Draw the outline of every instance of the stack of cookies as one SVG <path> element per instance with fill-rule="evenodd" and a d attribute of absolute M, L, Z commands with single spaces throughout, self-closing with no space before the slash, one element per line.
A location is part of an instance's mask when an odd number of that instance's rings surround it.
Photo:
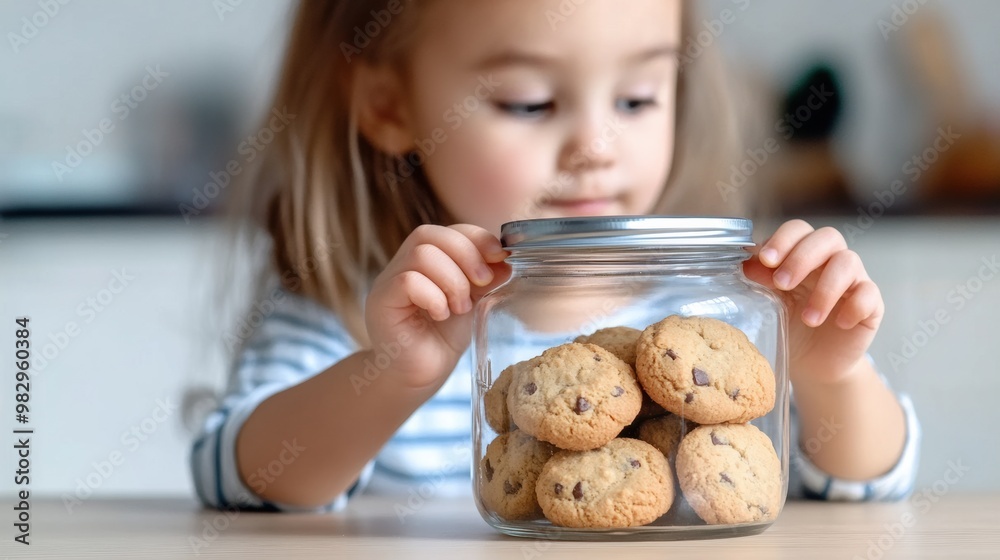
<path fill-rule="evenodd" d="M 767 361 L 740 330 L 716 319 L 672 316 L 641 331 L 625 327 L 611 327 L 547 350 L 541 355 L 504 369 L 484 396 L 485 419 L 498 435 L 488 446 L 479 466 L 479 495 L 485 507 L 507 521 L 545 518 L 559 526 L 587 528 L 615 528 L 645 525 L 662 518 L 662 523 L 680 525 L 699 523 L 728 524 L 764 521 L 775 517 L 781 502 L 781 465 L 769 438 L 748 422 L 769 412 L 775 404 L 775 377 Z"/>

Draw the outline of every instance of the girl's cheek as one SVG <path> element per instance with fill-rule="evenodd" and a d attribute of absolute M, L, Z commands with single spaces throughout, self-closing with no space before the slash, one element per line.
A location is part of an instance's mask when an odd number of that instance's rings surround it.
<path fill-rule="evenodd" d="M 553 166 L 553 162 L 545 162 L 545 148 L 538 142 L 513 133 L 501 126 L 493 128 L 491 132 L 475 138 L 456 139 L 456 144 L 463 147 L 463 153 L 457 156 L 464 169 L 463 175 L 471 179 L 470 190 L 475 190 L 482 198 L 490 200 L 502 207 L 508 208 L 531 197 L 540 189 Z"/>
<path fill-rule="evenodd" d="M 467 169 L 470 180 L 470 193 L 474 193 L 474 199 L 478 201 L 483 210 L 490 213 L 491 221 L 498 224 L 518 218 L 521 208 L 532 201 L 539 184 L 543 179 L 535 173 L 533 162 L 519 149 L 497 150 L 490 153 L 482 153 L 467 160 L 470 164 Z"/>

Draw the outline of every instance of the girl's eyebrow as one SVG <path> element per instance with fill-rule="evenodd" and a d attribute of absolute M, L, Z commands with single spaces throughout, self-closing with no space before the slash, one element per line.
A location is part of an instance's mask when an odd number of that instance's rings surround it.
<path fill-rule="evenodd" d="M 557 62 L 558 58 L 548 54 L 518 50 L 506 50 L 489 56 L 475 64 L 475 69 L 482 71 L 489 70 L 493 70 L 504 67 L 515 66 L 523 66 L 546 67 L 553 65 Z"/>
<path fill-rule="evenodd" d="M 679 46 L 671 44 L 665 44 L 656 46 L 626 58 L 626 63 L 637 64 L 647 62 L 661 57 L 672 58 L 676 58 L 679 54 Z"/>
<path fill-rule="evenodd" d="M 550 54 L 513 49 L 504 51 L 488 56 L 473 66 L 479 71 L 495 70 L 499 68 L 514 66 L 529 66 L 545 68 L 555 65 L 558 61 L 559 57 Z M 635 65 L 651 61 L 662 57 L 673 58 L 678 56 L 679 50 L 678 46 L 671 44 L 664 44 L 655 46 L 625 57 L 623 63 L 631 65 Z"/>

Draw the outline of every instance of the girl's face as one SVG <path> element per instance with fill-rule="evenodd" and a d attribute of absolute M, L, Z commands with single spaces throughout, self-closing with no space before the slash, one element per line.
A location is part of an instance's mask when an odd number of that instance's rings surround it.
<path fill-rule="evenodd" d="M 478 225 L 496 233 L 505 221 L 532 218 L 650 213 L 660 194 L 669 171 L 673 145 L 681 13 L 681 0 L 466 0 L 427 2 L 404 87 L 405 109 L 414 146 L 433 189 L 455 220 Z"/>

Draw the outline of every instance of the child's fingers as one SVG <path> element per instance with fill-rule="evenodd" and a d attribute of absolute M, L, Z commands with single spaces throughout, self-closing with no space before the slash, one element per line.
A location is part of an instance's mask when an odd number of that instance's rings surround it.
<path fill-rule="evenodd" d="M 775 271 L 773 278 L 775 286 L 782 290 L 792 290 L 802 282 L 807 276 L 827 262 L 834 253 L 846 249 L 846 241 L 836 229 L 827 227 L 813 232 L 809 234 L 794 246 Z"/>
<path fill-rule="evenodd" d="M 775 232 L 761 247 L 758 255 L 762 263 L 772 269 L 780 265 L 795 246 L 808 235 L 814 231 L 813 227 L 803 220 L 791 220 L 781 225 Z"/>
<path fill-rule="evenodd" d="M 488 284 L 493 279 L 493 273 L 476 244 L 468 236 L 453 228 L 428 225 L 422 225 L 415 229 L 401 247 L 400 253 L 404 255 L 404 263 L 409 255 L 417 247 L 425 244 L 437 247 L 447 255 L 452 261 L 458 265 L 465 275 L 474 285 L 481 286 Z"/>
<path fill-rule="evenodd" d="M 807 326 L 816 327 L 821 325 L 844 295 L 863 278 L 863 266 L 857 254 L 849 250 L 843 250 L 834 254 L 826 264 L 814 288 L 802 313 L 802 320 Z"/>
<path fill-rule="evenodd" d="M 486 262 L 490 264 L 501 262 L 510 254 L 502 246 L 498 238 L 487 230 L 483 228 L 469 224 L 456 224 L 449 227 L 469 238 L 477 248 Z"/>
<path fill-rule="evenodd" d="M 860 324 L 872 329 L 877 329 L 884 313 L 884 305 L 880 291 L 876 284 L 868 279 L 858 284 L 844 302 L 835 320 L 835 324 L 840 328 L 847 330 L 851 329 Z"/>
<path fill-rule="evenodd" d="M 402 264 L 405 270 L 412 270 L 420 273 L 434 283 L 436 287 L 446 295 L 451 312 L 455 314 L 463 314 L 471 310 L 472 304 L 470 297 L 471 286 L 467 274 L 448 253 L 438 246 L 430 244 L 419 244 L 411 250 L 409 256 Z"/>
<path fill-rule="evenodd" d="M 389 306 L 397 308 L 408 308 L 412 305 L 424 310 L 432 320 L 443 321 L 449 318 L 450 314 L 448 300 L 445 294 L 431 279 L 416 271 L 408 270 L 395 276 L 388 291 L 390 299 L 386 302 Z"/>
<path fill-rule="evenodd" d="M 774 289 L 773 278 L 773 269 L 769 268 L 762 263 L 757 255 L 753 255 L 743 263 L 744 273 L 749 279 L 762 285 L 770 289 Z"/>
<path fill-rule="evenodd" d="M 512 272 L 511 266 L 503 262 L 490 264 L 490 266 L 494 273 L 494 279 L 488 284 L 481 287 L 473 286 L 471 290 L 471 297 L 474 302 L 478 302 L 483 296 L 508 280 Z"/>

